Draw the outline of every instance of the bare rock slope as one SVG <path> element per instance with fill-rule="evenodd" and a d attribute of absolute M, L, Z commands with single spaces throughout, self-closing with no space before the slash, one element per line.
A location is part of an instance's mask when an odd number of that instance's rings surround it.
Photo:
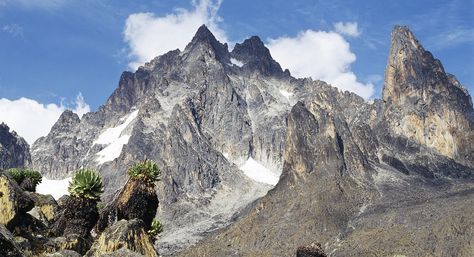
<path fill-rule="evenodd" d="M 155 160 L 162 169 L 162 179 L 157 188 L 160 201 L 158 216 L 166 226 L 157 246 L 161 255 L 169 255 L 182 251 L 181 256 L 293 256 L 298 246 L 320 241 L 325 251 L 333 256 L 375 256 L 391 254 L 467 256 L 472 244 L 473 159 L 472 148 L 473 109 L 470 96 L 454 77 L 444 72 L 441 63 L 422 47 L 406 27 L 396 27 L 392 35 L 392 44 L 386 74 L 383 99 L 368 103 L 355 94 L 343 92 L 321 81 L 294 78 L 275 61 L 258 37 L 252 37 L 237 45 L 229 53 L 227 44 L 220 43 L 204 25 L 183 51 L 174 50 L 156 58 L 134 72 L 123 72 L 118 87 L 98 111 L 87 114 L 81 119 L 71 112 L 64 113 L 47 136 L 39 139 L 32 147 L 32 166 L 51 178 L 69 177 L 76 168 L 84 166 L 99 169 L 106 185 L 105 199 L 110 199 L 126 181 L 126 169 L 135 161 L 147 158 Z M 281 178 L 276 186 L 256 180 L 252 171 Z M 261 168 L 243 169 L 254 160 Z"/>
<path fill-rule="evenodd" d="M 212 234 L 195 246 L 176 256 L 294 256 L 299 246 L 320 242 L 329 256 L 472 256 L 474 237 L 474 189 L 472 165 L 472 118 L 473 112 L 471 98 L 453 77 L 445 73 L 439 61 L 433 58 L 429 52 L 425 51 L 406 27 L 396 27 L 392 35 L 392 45 L 387 68 L 383 100 L 377 100 L 372 104 L 361 103 L 349 113 L 343 109 L 349 104 L 337 99 L 338 92 L 314 98 L 296 104 L 289 115 L 283 171 L 280 181 L 266 196 L 256 201 L 241 218 L 231 225 Z"/>

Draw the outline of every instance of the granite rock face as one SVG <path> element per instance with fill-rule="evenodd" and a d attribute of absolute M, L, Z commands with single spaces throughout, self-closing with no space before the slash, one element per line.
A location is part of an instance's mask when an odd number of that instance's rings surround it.
<path fill-rule="evenodd" d="M 276 62 L 258 37 L 249 38 L 229 52 L 227 44 L 220 43 L 203 25 L 183 51 L 174 50 L 156 58 L 134 72 L 123 72 L 118 87 L 98 111 L 84 115 L 81 119 L 71 112 L 64 113 L 47 136 L 40 139 L 32 146 L 32 167 L 43 172 L 48 178 L 64 178 L 80 167 L 96 168 L 101 172 L 106 188 L 103 201 L 110 200 L 127 179 L 126 171 L 132 163 L 146 158 L 156 161 L 161 168 L 162 176 L 157 188 L 160 205 L 156 214 L 165 226 L 157 245 L 160 254 L 171 255 L 195 245 L 177 255 L 189 256 L 292 256 L 299 245 L 321 242 L 323 250 L 332 256 L 364 256 L 372 253 L 418 255 L 424 251 L 432 255 L 455 254 L 465 256 L 470 251 L 473 180 L 472 138 L 473 110 L 470 96 L 454 77 L 444 72 L 441 63 L 422 47 L 406 27 L 396 27 L 393 34 L 382 99 L 368 102 L 353 93 L 343 92 L 321 81 L 294 78 Z M 281 179 L 276 186 L 261 183 L 246 176 L 241 169 L 250 157 Z M 445 236 L 454 227 L 466 228 L 454 236 Z M 450 245 L 460 246 L 455 251 Z"/>
<path fill-rule="evenodd" d="M 10 131 L 10 128 L 6 124 L 2 123 L 0 125 L 0 170 L 5 170 L 11 168 L 19 168 L 27 166 L 31 163 L 31 158 L 29 150 L 29 146 L 25 140 L 19 136 L 14 131 Z"/>
<path fill-rule="evenodd" d="M 461 85 L 453 75 L 446 73 L 440 61 L 434 58 L 432 54 L 424 49 L 407 27 L 397 26 L 392 33 L 391 47 L 385 77 L 385 84 L 383 92 L 383 99 L 385 103 L 384 120 L 388 128 L 396 135 L 402 135 L 444 156 L 451 158 L 464 165 L 474 167 L 474 149 L 473 145 L 474 139 L 474 114 L 472 100 L 466 89 Z"/>
<path fill-rule="evenodd" d="M 474 183 L 470 148 L 473 110 L 470 97 L 454 78 L 443 71 L 441 64 L 425 51 L 406 27 L 396 27 L 392 35 L 392 47 L 387 68 L 383 99 L 368 103 L 349 93 L 341 93 L 324 86 L 317 88 L 317 92 L 297 103 L 288 117 L 284 155 L 283 173 L 278 184 L 265 196 L 257 201 L 233 224 L 222 230 L 212 233 L 197 245 L 175 255 L 183 256 L 292 256 L 297 246 L 320 241 L 325 252 L 332 256 L 468 256 L 472 253 Z M 423 122 L 410 122 L 418 118 Z"/>

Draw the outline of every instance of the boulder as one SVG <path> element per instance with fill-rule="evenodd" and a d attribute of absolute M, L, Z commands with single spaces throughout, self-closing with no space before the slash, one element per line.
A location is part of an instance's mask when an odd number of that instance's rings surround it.
<path fill-rule="evenodd" d="M 60 208 L 60 212 L 57 219 L 54 222 L 51 229 L 51 234 L 57 236 L 62 236 L 72 234 L 76 234 L 82 237 L 86 237 L 90 236 L 90 232 L 96 224 L 99 217 L 97 206 L 97 202 L 93 200 L 74 197 L 69 197 L 64 199 L 64 203 Z"/>
<path fill-rule="evenodd" d="M 8 231 L 4 225 L 0 224 L 0 256 L 16 257 L 20 257 L 24 256 L 21 252 L 20 248 L 16 242 L 12 234 Z"/>
<path fill-rule="evenodd" d="M 27 212 L 33 208 L 34 204 L 33 200 L 27 195 L 23 191 L 14 180 L 4 173 L 0 173 L 0 224 L 7 225 L 19 214 L 23 214 Z"/>
<path fill-rule="evenodd" d="M 74 251 L 70 250 L 63 250 L 53 253 L 44 255 L 47 257 L 80 257 L 82 256 L 78 253 Z"/>
<path fill-rule="evenodd" d="M 157 257 L 158 255 L 149 236 L 146 232 L 144 222 L 138 219 L 133 219 L 131 220 L 121 220 L 117 222 L 112 226 L 105 229 L 98 239 L 94 243 L 86 255 L 90 257 L 95 256 L 104 256 L 103 254 L 112 253 L 120 249 L 127 249 L 140 254 L 150 257 Z"/>
<path fill-rule="evenodd" d="M 59 206 L 55 200 L 51 195 L 43 195 L 36 193 L 26 192 L 33 201 L 35 206 L 30 212 L 31 215 L 47 224 L 51 224 L 58 214 L 59 212 Z"/>
<path fill-rule="evenodd" d="M 67 236 L 54 238 L 48 242 L 47 252 L 60 252 L 65 250 L 72 251 L 76 252 L 81 254 L 81 256 L 87 252 L 90 248 L 92 244 L 92 237 L 83 237 L 77 234 L 68 234 Z"/>
<path fill-rule="evenodd" d="M 301 246 L 297 248 L 296 255 L 298 257 L 327 257 L 327 256 L 322 249 L 320 244 L 318 243 L 312 243 L 312 244 L 305 246 Z"/>
<path fill-rule="evenodd" d="M 144 183 L 140 181 L 136 181 L 130 179 L 110 204 L 106 206 L 100 214 L 99 222 L 96 228 L 100 232 L 118 220 L 124 219 L 128 220 L 135 219 L 139 219 L 143 221 L 146 229 L 150 228 L 152 221 L 156 214 L 159 203 L 158 197 L 153 184 Z"/>
<path fill-rule="evenodd" d="M 120 249 L 111 253 L 101 254 L 100 257 L 144 257 L 146 256 L 132 251 L 128 249 L 122 249 L 124 248 Z"/>

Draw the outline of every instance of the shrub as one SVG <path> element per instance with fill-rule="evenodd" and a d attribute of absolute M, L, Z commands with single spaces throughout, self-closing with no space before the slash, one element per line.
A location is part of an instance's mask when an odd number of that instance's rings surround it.
<path fill-rule="evenodd" d="M 7 173 L 16 181 L 18 185 L 20 185 L 24 178 L 24 173 L 22 169 L 16 168 L 12 168 L 7 170 L 6 169 L 6 174 Z"/>
<path fill-rule="evenodd" d="M 24 190 L 25 190 L 33 192 L 35 191 L 36 187 L 42 180 L 42 176 L 39 172 L 32 170 L 23 169 L 17 168 L 13 168 L 6 171 Z"/>
<path fill-rule="evenodd" d="M 163 225 L 159 220 L 155 219 L 153 219 L 150 230 L 148 232 L 152 237 L 156 237 L 159 234 L 163 232 Z"/>
<path fill-rule="evenodd" d="M 158 166 L 154 161 L 150 160 L 145 160 L 145 161 L 136 163 L 128 170 L 128 174 L 132 180 L 140 180 L 151 183 L 159 180 L 160 172 Z"/>
<path fill-rule="evenodd" d="M 69 184 L 68 190 L 71 195 L 75 197 L 88 199 L 95 200 L 99 200 L 101 195 L 103 192 L 103 185 L 102 180 L 99 173 L 93 170 L 87 169 L 79 169 L 75 174 Z"/>

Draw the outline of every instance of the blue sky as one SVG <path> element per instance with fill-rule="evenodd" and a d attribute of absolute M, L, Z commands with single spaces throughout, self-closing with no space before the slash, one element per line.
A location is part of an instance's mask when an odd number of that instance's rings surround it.
<path fill-rule="evenodd" d="M 219 37 L 232 45 L 252 35 L 259 35 L 275 54 L 284 58 L 285 46 L 300 46 L 302 51 L 312 51 L 311 42 L 336 42 L 335 46 L 348 49 L 332 49 L 340 59 L 333 62 L 342 67 L 337 71 L 300 71 L 301 75 L 320 76 L 333 82 L 340 81 L 339 74 L 354 76 L 351 83 L 362 88 L 370 85 L 374 89 L 366 94 L 379 98 L 389 46 L 390 32 L 395 24 L 408 25 L 425 48 L 441 60 L 446 70 L 455 75 L 472 93 L 474 89 L 474 0 L 449 1 L 419 0 L 380 1 L 376 0 L 358 1 L 320 1 L 316 0 L 294 1 L 274 0 L 270 1 L 224 0 L 220 2 L 208 0 L 146 1 L 122 0 L 0 0 L 0 99 L 14 100 L 24 97 L 42 104 L 55 104 L 59 110 L 76 107 L 77 97 L 80 92 L 92 111 L 104 102 L 117 86 L 120 75 L 123 71 L 135 67 L 133 63 L 163 51 L 165 38 L 174 33 L 178 34 L 184 29 L 195 32 L 201 17 Z M 169 22 L 173 17 L 179 19 L 191 19 L 176 27 L 179 31 L 160 31 L 160 25 L 148 30 L 148 26 Z M 335 26 L 339 21 L 344 25 L 356 25 L 356 34 L 337 30 Z M 152 37 L 126 30 L 126 26 L 133 23 L 146 34 L 152 34 Z M 198 18 L 193 18 L 201 5 L 205 8 Z M 185 38 L 177 38 L 176 49 Z M 319 58 L 312 58 L 316 66 Z M 323 54 L 316 51 L 314 57 Z M 323 72 L 336 73 L 329 76 Z M 334 60 L 321 59 L 330 63 Z M 332 33 L 340 33 L 340 38 Z M 287 67 L 293 67 L 289 61 Z"/>

